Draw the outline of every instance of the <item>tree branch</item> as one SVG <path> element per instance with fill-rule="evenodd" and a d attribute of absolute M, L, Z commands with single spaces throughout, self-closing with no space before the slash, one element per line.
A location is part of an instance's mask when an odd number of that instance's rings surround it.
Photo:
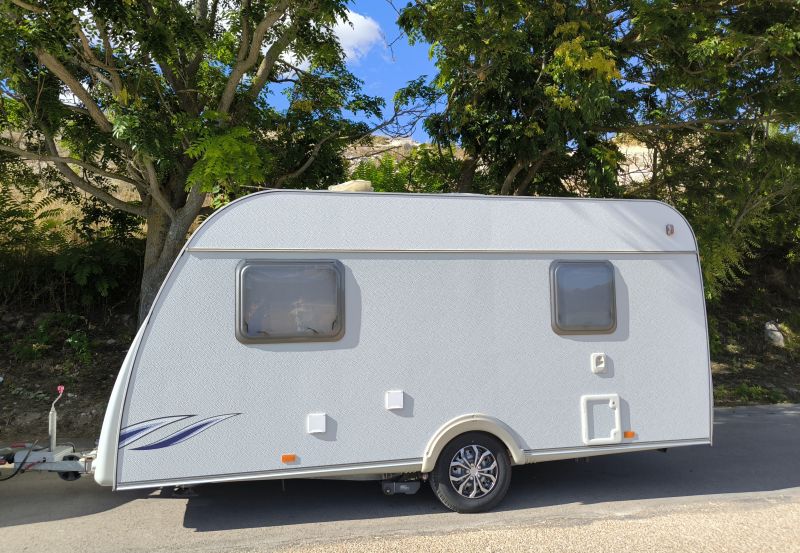
<path fill-rule="evenodd" d="M 25 2 L 22 0 L 11 0 L 11 2 L 19 7 L 31 12 L 38 13 L 45 13 L 45 9 L 35 5 Z"/>
<path fill-rule="evenodd" d="M 682 121 L 671 123 L 657 123 L 643 124 L 626 127 L 610 128 L 599 128 L 591 129 L 595 132 L 604 132 L 633 133 L 639 130 L 652 130 L 688 128 L 694 130 L 701 130 L 702 125 L 746 125 L 779 120 L 782 114 L 773 114 L 760 117 L 745 119 L 736 118 L 714 119 L 701 119 Z"/>
<path fill-rule="evenodd" d="M 259 66 L 255 77 L 248 94 L 252 100 L 256 100 L 264 87 L 279 57 L 296 36 L 297 28 L 294 23 L 272 44 L 264 56 Z"/>
<path fill-rule="evenodd" d="M 207 195 L 205 192 L 201 192 L 198 186 L 195 186 L 190 189 L 183 207 L 177 213 L 180 225 L 189 228 L 199 214 Z"/>
<path fill-rule="evenodd" d="M 318 142 L 314 147 L 305 162 L 296 170 L 288 174 L 280 176 L 276 180 L 276 188 L 280 188 L 288 181 L 298 177 L 308 169 L 315 160 L 324 145 L 328 142 L 336 138 L 346 138 L 346 136 L 338 136 L 338 133 L 331 133 Z"/>
<path fill-rule="evenodd" d="M 264 17 L 253 32 L 252 40 L 248 40 L 244 29 L 239 53 L 247 52 L 248 53 L 234 64 L 219 102 L 218 111 L 224 113 L 228 113 L 233 101 L 237 87 L 243 75 L 255 65 L 260 51 L 261 44 L 267 31 L 285 14 L 292 0 L 280 0 Z"/>
<path fill-rule="evenodd" d="M 417 113 L 422 109 L 417 107 L 403 110 L 395 110 L 394 114 L 389 118 L 369 129 L 365 132 L 359 135 L 342 135 L 338 132 L 334 132 L 324 137 L 314 146 L 305 162 L 299 168 L 292 172 L 281 176 L 276 179 L 276 188 L 280 188 L 288 181 L 298 177 L 307 170 L 316 159 L 324 145 L 334 139 L 348 139 L 352 142 L 358 142 L 368 137 L 374 133 L 384 129 L 392 125 L 405 115 Z"/>
<path fill-rule="evenodd" d="M 59 78 L 86 107 L 90 115 L 100 129 L 104 132 L 110 133 L 113 127 L 109 121 L 87 91 L 83 87 L 77 79 L 50 53 L 37 48 L 36 55 L 40 62 Z"/>
<path fill-rule="evenodd" d="M 106 22 L 102 19 L 96 18 L 95 22 L 99 30 L 103 44 L 106 68 L 110 73 L 112 82 L 115 88 L 116 93 L 119 94 L 123 87 L 122 81 L 115 63 L 113 56 L 113 50 L 106 26 Z"/>
<path fill-rule="evenodd" d="M 155 167 L 151 159 L 143 158 L 142 160 L 145 167 L 149 183 L 149 190 L 152 196 L 164 212 L 167 214 L 171 221 L 175 221 L 177 215 L 176 211 L 171 205 L 162 192 Z"/>
<path fill-rule="evenodd" d="M 527 159 L 519 158 L 506 176 L 502 185 L 500 193 L 502 195 L 510 195 L 511 191 L 511 187 L 514 181 L 521 170 L 529 163 Z"/>
<path fill-rule="evenodd" d="M 461 193 L 468 193 L 472 191 L 472 187 L 476 170 L 480 159 L 478 155 L 473 156 L 469 156 L 464 159 L 462 169 L 459 176 L 457 192 Z"/>
<path fill-rule="evenodd" d="M 74 185 L 78 188 L 115 208 L 138 216 L 145 217 L 146 213 L 142 206 L 131 204 L 117 198 L 108 192 L 93 185 L 75 173 L 66 162 L 54 161 L 55 167 Z M 44 133 L 45 142 L 53 157 L 59 158 L 58 151 L 53 139 L 49 134 Z"/>
<path fill-rule="evenodd" d="M 92 76 L 94 80 L 103 84 L 116 95 L 119 92 L 114 89 L 114 86 L 110 80 L 104 75 L 94 66 L 90 62 L 80 61 L 78 62 L 84 70 Z"/>
<path fill-rule="evenodd" d="M 39 161 L 57 163 L 64 163 L 76 165 L 88 170 L 102 177 L 121 181 L 138 187 L 142 182 L 121 174 L 106 171 L 94 165 L 78 159 L 53 155 L 44 155 L 2 144 L 0 144 L 0 151 L 5 151 L 19 156 L 28 159 Z"/>
<path fill-rule="evenodd" d="M 548 148 L 541 153 L 539 157 L 529 169 L 526 173 L 522 180 L 515 189 L 514 194 L 516 196 L 520 196 L 526 194 L 528 186 L 529 186 L 533 179 L 539 171 L 545 160 L 554 150 L 552 148 Z"/>
<path fill-rule="evenodd" d="M 398 149 L 402 147 L 402 145 L 393 145 L 385 147 L 376 150 L 370 151 L 366 153 L 358 155 L 344 157 L 344 159 L 348 161 L 363 160 L 370 158 L 373 158 L 387 152 Z"/>
<path fill-rule="evenodd" d="M 207 0 L 197 0 L 195 4 L 195 16 L 198 20 L 202 21 L 206 19 L 208 10 L 208 5 Z"/>

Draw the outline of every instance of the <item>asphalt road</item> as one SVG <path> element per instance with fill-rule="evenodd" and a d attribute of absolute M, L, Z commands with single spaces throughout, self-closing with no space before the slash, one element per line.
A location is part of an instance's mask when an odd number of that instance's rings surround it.
<path fill-rule="evenodd" d="M 326 551 L 541 551 L 800 551 L 800 405 L 718 409 L 715 415 L 715 447 L 696 447 L 593 458 L 589 461 L 563 461 L 515 468 L 508 497 L 494 512 L 475 515 L 454 515 L 440 506 L 426 486 L 415 496 L 383 497 L 376 482 L 302 481 L 266 482 L 216 485 L 200 488 L 194 497 L 176 497 L 161 491 L 112 492 L 87 477 L 69 484 L 52 475 L 29 473 L 0 484 L 0 543 L 5 551 L 261 551 L 279 549 Z"/>

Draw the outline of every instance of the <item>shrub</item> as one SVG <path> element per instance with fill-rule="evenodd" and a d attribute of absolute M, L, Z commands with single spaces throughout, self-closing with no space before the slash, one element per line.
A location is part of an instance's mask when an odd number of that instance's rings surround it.
<path fill-rule="evenodd" d="M 106 214 L 97 212 L 92 205 L 84 202 L 82 216 L 64 221 L 65 203 L 35 186 L 23 187 L 0 182 L 0 307 L 7 309 L 76 312 L 86 315 L 108 310 L 121 305 L 131 307 L 135 304 L 142 265 L 143 241 L 137 234 L 138 228 L 129 221 L 103 220 Z"/>

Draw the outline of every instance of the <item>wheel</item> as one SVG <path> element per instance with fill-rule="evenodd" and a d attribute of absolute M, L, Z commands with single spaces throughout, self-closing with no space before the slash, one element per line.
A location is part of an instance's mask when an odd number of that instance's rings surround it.
<path fill-rule="evenodd" d="M 503 443 L 491 435 L 480 432 L 469 432 L 456 437 L 444 447 L 429 478 L 432 489 L 438 498 L 447 508 L 460 513 L 472 513 L 490 510 L 503 499 L 509 487 L 511 475 L 511 465 L 508 453 Z"/>
<path fill-rule="evenodd" d="M 62 472 L 57 472 L 58 476 L 63 480 L 68 481 L 74 481 L 78 480 L 81 476 L 80 472 L 72 471 L 66 471 Z M 75 455 L 65 455 L 62 460 L 66 461 L 79 460 L 79 457 Z"/>

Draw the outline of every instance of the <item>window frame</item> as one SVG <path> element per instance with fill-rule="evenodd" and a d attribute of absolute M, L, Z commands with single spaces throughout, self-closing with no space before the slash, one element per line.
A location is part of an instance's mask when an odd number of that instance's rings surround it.
<path fill-rule="evenodd" d="M 235 335 L 237 340 L 244 344 L 270 344 L 324 342 L 336 342 L 341 340 L 345 333 L 345 273 L 344 266 L 339 260 L 331 259 L 244 259 L 236 267 L 236 278 Z M 244 332 L 244 279 L 247 268 L 255 266 L 301 266 L 304 265 L 328 265 L 333 269 L 336 276 L 336 300 L 337 318 L 339 322 L 339 330 L 335 335 L 314 337 L 314 335 L 308 336 L 282 337 L 253 337 Z"/>
<path fill-rule="evenodd" d="M 610 261 L 593 259 L 579 260 L 573 259 L 571 260 L 556 260 L 551 263 L 550 268 L 550 289 L 551 325 L 554 332 L 559 335 L 575 336 L 576 335 L 605 335 L 612 334 L 616 331 L 618 323 L 616 300 L 616 268 Z M 610 327 L 599 329 L 565 329 L 559 326 L 558 321 L 558 300 L 557 271 L 560 266 L 578 264 L 590 264 L 605 265 L 610 269 L 611 277 L 611 307 L 612 323 Z"/>

